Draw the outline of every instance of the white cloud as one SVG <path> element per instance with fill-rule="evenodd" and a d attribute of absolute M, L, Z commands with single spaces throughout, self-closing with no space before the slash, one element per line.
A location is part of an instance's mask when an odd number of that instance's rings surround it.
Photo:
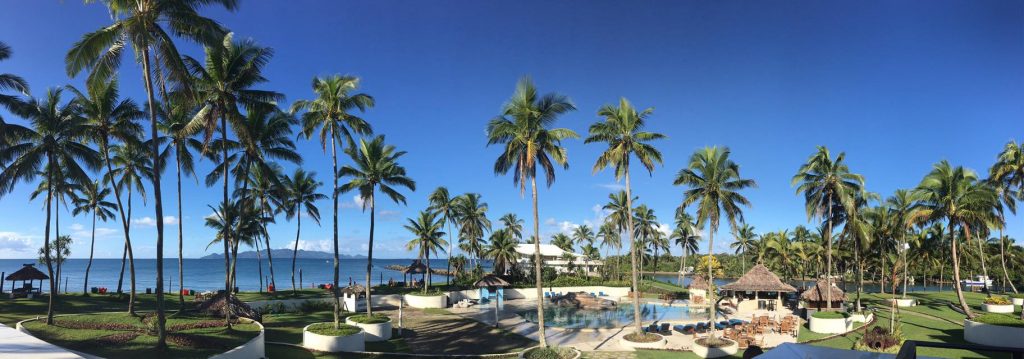
<path fill-rule="evenodd" d="M 358 209 L 362 209 L 364 204 L 364 200 L 357 194 L 353 196 L 351 201 L 340 201 L 339 205 L 342 208 Z"/>
<path fill-rule="evenodd" d="M 389 210 L 382 210 L 377 212 L 378 215 L 382 221 L 391 221 L 396 219 L 401 215 L 401 211 Z"/>
<path fill-rule="evenodd" d="M 13 232 L 0 232 L 0 257 L 19 258 L 23 258 L 27 255 L 29 257 L 33 257 L 35 252 L 35 246 L 33 243 L 33 236 L 26 235 Z"/>
<path fill-rule="evenodd" d="M 605 184 L 599 184 L 596 186 L 609 190 L 616 191 L 620 191 L 625 189 L 625 186 L 621 184 L 617 183 L 609 183 Z"/>
<path fill-rule="evenodd" d="M 664 223 L 659 223 L 658 226 L 658 230 L 663 233 L 666 237 L 671 235 L 673 228 L 671 225 Z"/>
<path fill-rule="evenodd" d="M 156 226 L 156 219 L 152 217 L 147 216 L 145 217 L 137 218 L 132 220 L 132 223 L 139 226 L 145 226 L 149 227 Z M 172 225 L 178 223 L 178 219 L 174 216 L 165 216 L 163 220 L 164 225 Z"/>
<path fill-rule="evenodd" d="M 76 231 L 81 231 L 85 229 L 86 228 L 82 225 L 78 223 L 75 223 L 70 226 L 71 230 Z"/>
<path fill-rule="evenodd" d="M 71 225 L 71 236 L 76 240 L 88 240 L 92 238 L 93 232 L 91 225 L 88 227 L 78 223 L 76 223 Z M 95 232 L 96 238 L 100 239 L 120 233 L 121 231 L 115 228 L 101 227 L 96 227 Z"/>

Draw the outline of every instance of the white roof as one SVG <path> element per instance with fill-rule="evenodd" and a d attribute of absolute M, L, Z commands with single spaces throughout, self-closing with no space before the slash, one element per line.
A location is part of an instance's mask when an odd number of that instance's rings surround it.
<path fill-rule="evenodd" d="M 554 245 L 550 244 L 540 244 L 540 252 L 541 256 L 550 257 L 560 257 L 566 252 Z M 522 255 L 531 256 L 535 254 L 535 244 L 527 243 L 522 243 L 517 245 L 516 251 Z M 579 257 L 583 257 L 583 254 L 574 253 L 570 253 L 574 256 Z"/>

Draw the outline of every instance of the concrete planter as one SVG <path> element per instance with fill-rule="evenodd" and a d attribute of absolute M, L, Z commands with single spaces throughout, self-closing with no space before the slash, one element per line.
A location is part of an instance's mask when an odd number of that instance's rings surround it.
<path fill-rule="evenodd" d="M 428 296 L 407 294 L 403 297 L 408 307 L 424 309 L 431 308 L 447 308 L 447 296 L 443 294 L 442 295 Z"/>
<path fill-rule="evenodd" d="M 384 323 L 366 324 L 356 322 L 346 317 L 346 324 L 360 327 L 365 332 L 365 341 L 372 342 L 389 340 L 392 335 L 392 324 L 391 319 Z"/>
<path fill-rule="evenodd" d="M 848 319 L 854 322 L 858 322 L 865 323 L 869 322 L 874 319 L 874 317 L 873 313 L 866 313 L 868 314 L 856 313 L 850 314 L 849 318 Z"/>
<path fill-rule="evenodd" d="M 1024 306 L 1024 298 L 1011 298 L 1012 302 L 1013 305 Z"/>
<path fill-rule="evenodd" d="M 1024 349 L 1024 341 L 1020 340 L 1024 337 L 1024 328 L 1016 327 L 1001 326 L 976 322 L 965 319 L 964 324 L 964 340 L 972 343 L 993 346 L 1016 348 L 1020 348 Z"/>
<path fill-rule="evenodd" d="M 904 299 L 895 299 L 896 305 L 898 307 L 909 307 L 916 306 L 916 300 L 911 298 L 908 298 Z"/>
<path fill-rule="evenodd" d="M 365 331 L 360 331 L 354 334 L 345 336 L 330 336 L 317 334 L 309 331 L 307 325 L 303 330 L 303 339 L 302 346 L 305 348 L 325 352 L 360 352 L 365 350 Z"/>
<path fill-rule="evenodd" d="M 653 333 L 648 334 L 656 335 L 660 338 L 658 341 L 646 343 L 636 342 L 631 341 L 627 340 L 624 335 L 620 340 L 620 345 L 625 348 L 640 349 L 664 349 L 667 345 L 667 341 L 664 337 L 659 334 Z"/>
<path fill-rule="evenodd" d="M 809 323 L 809 327 L 812 332 L 827 334 L 839 334 L 849 332 L 853 326 L 853 320 L 850 318 L 842 318 L 828 319 L 818 318 L 811 316 Z"/>
<path fill-rule="evenodd" d="M 572 359 L 578 359 L 580 358 L 582 353 L 578 350 L 570 347 L 569 349 L 571 349 L 574 353 L 574 357 L 573 355 Z M 519 353 L 518 358 L 523 359 L 525 358 L 526 353 L 538 347 L 534 347 Z"/>
<path fill-rule="evenodd" d="M 999 305 L 995 304 L 982 304 L 982 310 L 986 312 L 993 313 L 1014 313 L 1014 305 L 1012 304 Z"/>
<path fill-rule="evenodd" d="M 738 351 L 738 343 L 729 339 L 719 338 L 721 340 L 727 341 L 732 344 L 722 347 L 710 348 L 700 344 L 695 340 L 691 348 L 694 354 L 702 358 L 716 358 L 730 356 L 736 354 Z"/>
<path fill-rule="evenodd" d="M 254 338 L 247 342 L 224 353 L 216 355 L 210 357 L 210 359 L 236 359 L 259 358 L 265 358 L 265 337 L 264 328 L 261 323 L 245 318 L 239 318 L 240 321 L 246 323 L 250 323 L 258 325 L 260 328 L 259 334 Z"/>

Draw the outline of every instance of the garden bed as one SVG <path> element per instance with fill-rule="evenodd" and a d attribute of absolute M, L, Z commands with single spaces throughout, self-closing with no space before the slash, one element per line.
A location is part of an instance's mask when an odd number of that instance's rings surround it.
<path fill-rule="evenodd" d="M 620 345 L 626 348 L 641 349 L 662 349 L 666 347 L 667 341 L 664 337 L 659 334 L 653 333 L 645 333 L 638 335 L 635 333 L 631 333 L 623 336 L 620 340 Z"/>
<path fill-rule="evenodd" d="M 308 349 L 324 352 L 360 352 L 365 350 L 365 345 L 364 332 L 362 328 L 350 325 L 342 324 L 336 329 L 332 323 L 314 323 L 303 328 L 303 339 L 302 346 Z"/>
<path fill-rule="evenodd" d="M 522 352 L 518 357 L 522 359 L 576 359 L 580 358 L 582 353 L 580 351 L 570 347 L 551 347 L 545 348 L 535 347 Z"/>
<path fill-rule="evenodd" d="M 976 320 L 964 319 L 964 340 L 973 343 L 992 346 L 1018 348 L 1024 348 L 1024 341 L 1020 340 L 1024 337 L 1024 322 L 1009 315 L 1001 314 L 988 314 L 974 318 Z"/>
<path fill-rule="evenodd" d="M 389 340 L 392 335 L 392 324 L 391 319 L 387 316 L 379 314 L 368 316 L 364 314 L 348 316 L 345 320 L 346 324 L 358 327 L 364 330 L 365 334 L 364 341 L 382 341 Z"/>
<path fill-rule="evenodd" d="M 734 341 L 724 338 L 716 338 L 717 343 L 714 345 L 708 345 L 706 341 L 710 338 L 702 338 L 694 341 L 692 348 L 691 348 L 695 355 L 702 358 L 716 358 L 730 356 L 736 354 L 738 351 L 738 343 Z"/>

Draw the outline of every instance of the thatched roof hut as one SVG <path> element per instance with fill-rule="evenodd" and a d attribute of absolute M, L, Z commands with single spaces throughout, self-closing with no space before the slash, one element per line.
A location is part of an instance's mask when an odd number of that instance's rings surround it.
<path fill-rule="evenodd" d="M 34 264 L 24 264 L 22 268 L 4 278 L 8 281 L 25 281 L 44 280 L 49 279 L 49 276 L 35 268 Z"/>
<path fill-rule="evenodd" d="M 837 302 L 847 301 L 846 293 L 836 286 L 834 282 L 830 284 L 824 279 L 819 279 L 815 286 L 807 290 L 801 294 L 801 299 L 811 302 L 823 302 L 827 300 L 828 290 L 830 290 L 833 303 L 839 301 Z"/>
<path fill-rule="evenodd" d="M 354 284 L 340 289 L 341 294 L 354 294 L 356 295 L 365 294 L 366 288 L 362 285 L 358 284 Z"/>
<path fill-rule="evenodd" d="M 427 269 L 426 265 L 418 259 L 412 262 L 403 272 L 405 274 L 419 274 L 426 273 Z"/>
<path fill-rule="evenodd" d="M 779 277 L 762 264 L 757 264 L 736 281 L 722 286 L 721 289 L 726 290 L 740 292 L 797 292 L 794 287 L 781 281 Z"/>
<path fill-rule="evenodd" d="M 486 274 L 485 276 L 476 282 L 475 282 L 474 286 L 479 287 L 505 287 L 510 286 L 510 283 L 493 274 Z"/>
<path fill-rule="evenodd" d="M 690 283 L 685 288 L 690 289 L 707 290 L 709 288 L 708 283 L 703 276 L 698 275 L 694 276 Z"/>

